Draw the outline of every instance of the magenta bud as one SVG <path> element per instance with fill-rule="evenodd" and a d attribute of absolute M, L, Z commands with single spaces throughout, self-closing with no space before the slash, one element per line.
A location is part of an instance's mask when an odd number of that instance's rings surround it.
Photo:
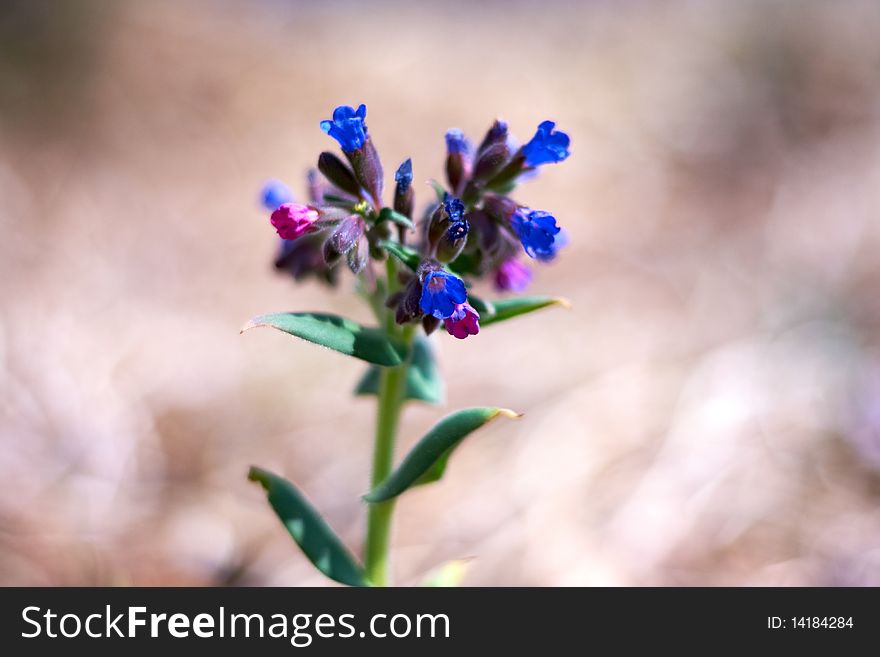
<path fill-rule="evenodd" d="M 289 240 L 294 240 L 312 230 L 319 217 L 318 212 L 308 206 L 297 203 L 284 203 L 275 210 L 269 220 L 281 238 Z"/>

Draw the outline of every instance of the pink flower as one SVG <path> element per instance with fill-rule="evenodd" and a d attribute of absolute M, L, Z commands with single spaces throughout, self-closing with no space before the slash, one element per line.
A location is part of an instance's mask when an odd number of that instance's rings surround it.
<path fill-rule="evenodd" d="M 530 269 L 525 265 L 515 259 L 511 259 L 504 262 L 497 271 L 495 277 L 495 282 L 496 288 L 502 291 L 521 292 L 527 288 L 531 281 L 532 275 Z"/>
<path fill-rule="evenodd" d="M 309 232 L 318 219 L 318 212 L 310 207 L 297 203 L 282 203 L 272 214 L 270 220 L 280 237 L 287 240 L 293 240 Z"/>
<path fill-rule="evenodd" d="M 475 335 L 479 333 L 479 322 L 480 314 L 471 306 L 467 302 L 457 305 L 455 311 L 451 317 L 447 318 L 444 322 L 445 327 L 448 333 L 459 339 L 464 339 L 471 335 Z"/>

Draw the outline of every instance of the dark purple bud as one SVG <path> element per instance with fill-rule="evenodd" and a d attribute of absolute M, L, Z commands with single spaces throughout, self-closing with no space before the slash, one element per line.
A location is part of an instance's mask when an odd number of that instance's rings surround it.
<path fill-rule="evenodd" d="M 491 194 L 485 196 L 482 208 L 491 218 L 503 224 L 509 223 L 513 215 L 519 207 L 517 203 L 508 197 Z"/>
<path fill-rule="evenodd" d="M 498 142 L 490 145 L 479 155 L 475 165 L 472 178 L 477 182 L 483 182 L 489 180 L 500 171 L 509 160 L 511 154 L 506 142 Z"/>
<path fill-rule="evenodd" d="M 453 194 L 459 195 L 471 173 L 473 162 L 472 148 L 468 140 L 459 129 L 451 129 L 446 134 L 447 154 L 445 170 L 448 183 Z"/>
<path fill-rule="evenodd" d="M 420 307 L 420 300 L 422 292 L 422 285 L 419 277 L 413 277 L 409 282 L 403 291 L 403 295 L 397 306 L 395 317 L 397 324 L 403 324 L 415 320 L 421 317 L 423 313 Z"/>
<path fill-rule="evenodd" d="M 413 179 L 411 159 L 407 159 L 398 169 L 395 175 L 396 186 L 394 200 L 394 210 L 399 213 L 411 219 L 414 205 L 414 192 L 411 185 Z"/>
<path fill-rule="evenodd" d="M 508 132 L 508 126 L 506 122 L 497 118 L 486 134 L 478 149 L 478 154 L 482 154 L 486 149 L 495 144 L 500 143 L 507 143 L 509 135 Z"/>
<path fill-rule="evenodd" d="M 362 217 L 358 215 L 352 215 L 340 222 L 331 234 L 329 240 L 332 244 L 334 250 L 340 254 L 345 254 L 352 249 L 365 232 L 366 225 Z"/>
<path fill-rule="evenodd" d="M 361 147 L 353 151 L 345 153 L 351 163 L 355 176 L 361 187 L 367 190 L 373 200 L 376 207 L 380 207 L 382 203 L 383 179 L 383 169 L 377 152 L 371 140 L 368 137 Z"/>
<path fill-rule="evenodd" d="M 432 315 L 425 315 L 422 320 L 422 325 L 426 335 L 430 335 L 435 330 L 439 327 L 441 320 L 440 320 Z"/>
<path fill-rule="evenodd" d="M 281 247 L 274 264 L 276 270 L 286 272 L 298 281 L 310 276 L 332 285 L 336 283 L 337 275 L 336 270 L 330 268 L 326 264 L 322 254 L 322 244 L 326 238 L 326 232 L 312 233 L 291 241 L 281 239 Z"/>
<path fill-rule="evenodd" d="M 342 160 L 332 153 L 328 152 L 322 152 L 319 157 L 318 162 L 318 168 L 325 177 L 334 185 L 341 190 L 356 197 L 360 195 L 360 187 L 352 171 Z"/>

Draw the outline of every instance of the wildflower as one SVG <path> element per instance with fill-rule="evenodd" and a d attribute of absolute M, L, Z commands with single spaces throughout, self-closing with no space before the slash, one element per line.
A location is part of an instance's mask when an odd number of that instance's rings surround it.
<path fill-rule="evenodd" d="M 355 197 L 360 196 L 360 186 L 354 174 L 346 164 L 334 154 L 329 152 L 322 152 L 319 157 L 318 162 L 318 168 L 325 177 L 329 181 L 337 188 Z"/>
<path fill-rule="evenodd" d="M 446 132 L 445 138 L 448 154 L 458 154 L 462 153 L 467 154 L 471 152 L 471 146 L 469 141 L 461 130 L 457 129 L 451 129 Z"/>
<path fill-rule="evenodd" d="M 446 231 L 446 236 L 448 240 L 454 242 L 468 235 L 469 227 L 468 221 L 464 217 L 465 207 L 461 200 L 447 194 L 444 200 L 444 208 L 448 217 L 448 227 Z"/>
<path fill-rule="evenodd" d="M 551 121 L 544 121 L 538 127 L 534 136 L 522 149 L 526 166 L 533 167 L 548 163 L 556 163 L 565 160 L 569 155 L 568 147 L 570 143 L 570 138 L 566 133 L 554 131 L 555 123 Z"/>
<path fill-rule="evenodd" d="M 518 293 L 525 290 L 531 282 L 532 276 L 531 270 L 524 264 L 515 259 L 510 259 L 503 262 L 495 273 L 495 285 L 498 290 Z"/>
<path fill-rule="evenodd" d="M 561 230 L 556 224 L 555 218 L 549 213 L 544 211 L 521 208 L 513 216 L 511 220 L 511 226 L 520 240 L 527 254 L 531 257 L 541 260 L 549 260 L 553 258 L 561 245 L 556 239 Z"/>
<path fill-rule="evenodd" d="M 319 216 L 317 211 L 305 205 L 297 203 L 282 203 L 271 215 L 270 221 L 282 239 L 293 240 L 311 231 Z"/>
<path fill-rule="evenodd" d="M 356 110 L 349 106 L 339 106 L 334 110 L 332 120 L 321 121 L 320 129 L 335 139 L 346 154 L 361 148 L 367 139 L 367 128 L 364 122 L 366 114 L 366 106 L 362 103 Z"/>
<path fill-rule="evenodd" d="M 419 304 L 422 311 L 439 319 L 446 319 L 454 315 L 458 306 L 466 301 L 467 297 L 466 288 L 462 280 L 442 270 L 436 270 L 425 273 L 422 283 L 422 290 Z"/>
<path fill-rule="evenodd" d="M 411 159 L 406 159 L 399 167 L 395 173 L 395 181 L 397 184 L 400 191 L 405 192 L 410 186 L 413 180 L 412 163 Z"/>
<path fill-rule="evenodd" d="M 395 211 L 408 217 L 412 217 L 414 202 L 414 193 L 412 187 L 413 176 L 411 159 L 406 159 L 399 167 L 395 173 L 395 180 L 396 184 L 394 198 L 393 207 Z M 401 242 L 405 240 L 405 232 L 402 226 L 400 229 Z"/>
<path fill-rule="evenodd" d="M 261 201 L 265 208 L 273 211 L 282 204 L 292 202 L 294 198 L 293 194 L 289 188 L 283 183 L 277 180 L 270 180 L 264 186 L 261 192 Z"/>
<path fill-rule="evenodd" d="M 446 319 L 444 323 L 446 329 L 449 334 L 459 339 L 465 339 L 470 335 L 474 335 L 478 334 L 480 329 L 479 324 L 480 314 L 471 306 L 467 302 L 457 305 L 454 314 Z"/>

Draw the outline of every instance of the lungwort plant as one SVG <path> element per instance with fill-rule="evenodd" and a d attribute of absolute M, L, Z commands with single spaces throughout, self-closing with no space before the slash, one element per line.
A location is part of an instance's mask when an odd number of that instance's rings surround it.
<path fill-rule="evenodd" d="M 493 301 L 476 296 L 471 287 L 475 281 L 488 278 L 499 293 L 523 293 L 532 279 L 526 260 L 552 261 L 566 240 L 552 213 L 523 206 L 510 196 L 520 182 L 534 175 L 544 164 L 561 162 L 569 156 L 569 137 L 548 120 L 540 124 L 531 140 L 518 148 L 503 121 L 494 122 L 476 149 L 458 129 L 446 133 L 446 186 L 431 182 L 435 196 L 418 222 L 414 217 L 413 165 L 409 158 L 395 170 L 392 205 L 385 204 L 383 167 L 365 123 L 366 107 L 337 106 L 331 119 L 320 122 L 320 128 L 339 143 L 344 159 L 331 152 L 321 152 L 315 169 L 308 174 L 309 203 L 297 203 L 283 182 L 270 182 L 263 191 L 263 203 L 271 213 L 270 221 L 282 240 L 274 266 L 299 281 L 312 277 L 333 287 L 347 267 L 354 276 L 356 293 L 366 302 L 376 319 L 371 327 L 332 314 L 316 312 L 286 312 L 257 316 L 244 327 L 270 327 L 369 363 L 354 394 L 376 396 L 378 407 L 370 487 L 363 499 L 367 505 L 367 530 L 363 563 L 357 559 L 292 483 L 263 469 L 252 468 L 249 477 L 264 486 L 270 504 L 295 541 L 317 569 L 335 581 L 352 586 L 387 585 L 390 526 L 396 499 L 411 488 L 440 480 L 453 451 L 465 437 L 497 417 L 517 418 L 517 414 L 504 408 L 480 407 L 459 410 L 441 419 L 394 468 L 394 447 L 401 412 L 408 401 L 442 404 L 443 386 L 428 337 L 440 328 L 457 339 L 472 338 L 484 328 L 564 301 L 548 296 L 505 296 Z"/>

